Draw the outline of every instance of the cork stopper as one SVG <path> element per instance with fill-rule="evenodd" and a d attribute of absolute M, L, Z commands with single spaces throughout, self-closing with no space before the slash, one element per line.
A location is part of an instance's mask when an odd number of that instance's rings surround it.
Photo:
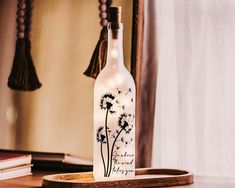
<path fill-rule="evenodd" d="M 109 22 L 114 23 L 121 23 L 121 7 L 110 7 L 109 10 Z"/>

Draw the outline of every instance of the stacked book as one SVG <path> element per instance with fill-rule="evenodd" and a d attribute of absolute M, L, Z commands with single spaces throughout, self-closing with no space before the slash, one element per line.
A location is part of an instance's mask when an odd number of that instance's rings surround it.
<path fill-rule="evenodd" d="M 63 153 L 42 152 L 35 151 L 9 150 L 4 149 L 0 149 L 0 156 L 3 154 L 13 154 L 17 153 L 26 156 L 31 156 L 32 160 L 31 163 L 33 164 L 32 169 L 34 171 L 48 171 L 53 172 L 51 171 L 60 172 L 85 172 L 92 171 L 93 169 L 92 161 L 84 159 L 80 157 L 74 155 Z"/>
<path fill-rule="evenodd" d="M 21 154 L 13 153 L 0 153 L 0 180 L 10 179 L 13 178 L 29 175 L 31 174 L 31 170 L 32 164 L 31 165 L 32 156 L 30 155 Z"/>

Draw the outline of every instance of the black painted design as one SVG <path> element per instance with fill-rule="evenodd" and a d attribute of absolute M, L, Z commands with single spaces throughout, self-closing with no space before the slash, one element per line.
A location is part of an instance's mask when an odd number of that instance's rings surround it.
<path fill-rule="evenodd" d="M 129 95 L 127 94 L 132 92 L 131 88 L 129 88 L 125 95 Z"/>
<path fill-rule="evenodd" d="M 106 94 L 102 96 L 100 103 L 100 105 L 101 109 L 106 110 L 105 123 L 105 133 L 107 145 L 107 167 L 105 164 L 103 159 L 104 167 L 107 169 L 104 172 L 104 173 L 105 178 L 108 174 L 108 171 L 110 160 L 109 142 L 108 127 L 108 114 L 110 113 L 112 114 L 116 112 L 114 109 L 114 103 L 117 103 L 117 101 L 115 97 L 116 96 L 110 93 L 106 93 Z"/>
<path fill-rule="evenodd" d="M 118 125 L 128 134 L 129 134 L 133 127 L 133 123 L 132 125 L 133 119 L 131 114 L 129 114 L 123 113 L 119 118 L 119 120 Z"/>
<path fill-rule="evenodd" d="M 112 166 L 113 157 L 114 147 L 118 137 L 119 137 L 122 131 L 124 130 L 126 134 L 129 134 L 133 128 L 134 124 L 133 126 L 133 122 L 134 118 L 133 120 L 134 115 L 124 113 L 120 115 L 118 123 L 118 126 L 121 128 L 117 134 L 113 142 L 111 150 L 111 161 L 108 172 L 108 177 L 109 177 L 111 172 Z"/>
<path fill-rule="evenodd" d="M 104 126 L 103 128 L 102 126 L 98 128 L 96 136 L 97 140 L 97 142 L 100 142 L 100 148 L 101 156 L 104 168 L 104 176 L 107 176 L 106 166 L 105 165 L 103 153 L 103 144 L 107 143 L 106 141 L 106 137 L 103 132 Z"/>
<path fill-rule="evenodd" d="M 120 91 L 117 87 L 118 94 L 121 94 L 122 93 L 121 90 Z"/>
<path fill-rule="evenodd" d="M 108 126 L 108 117 L 118 111 L 117 108 L 120 106 L 123 112 L 125 109 L 125 105 L 127 104 L 120 104 L 118 97 L 111 93 L 106 93 L 101 97 L 100 104 L 100 108 L 105 111 L 105 117 L 104 126 L 102 126 L 97 129 L 97 133 L 96 136 L 97 142 L 100 142 L 100 151 L 103 164 L 104 168 L 104 177 L 109 177 L 111 173 L 113 166 L 113 161 L 116 160 L 113 156 L 114 155 L 114 151 L 118 151 L 122 148 L 126 148 L 128 144 L 130 144 L 133 140 L 133 138 L 127 139 L 125 139 L 124 135 L 122 134 L 130 134 L 134 126 L 134 115 L 132 114 L 127 113 L 123 113 L 119 115 L 117 123 L 117 127 L 115 130 L 111 130 Z M 128 94 L 133 92 L 132 91 L 129 87 L 127 92 L 123 92 L 117 88 L 117 96 L 122 95 L 126 95 L 126 97 L 130 97 L 129 101 L 133 102 L 133 96 L 129 96 Z M 104 156 L 103 145 L 106 145 L 106 156 Z M 121 138 L 120 139 L 120 135 L 123 135 Z M 111 149 L 110 151 L 110 147 L 111 145 Z"/>
<path fill-rule="evenodd" d="M 107 143 L 105 139 L 106 137 L 103 133 L 103 131 L 102 133 L 104 126 L 103 128 L 102 126 L 98 128 L 97 133 L 97 142 L 106 143 Z"/>
<path fill-rule="evenodd" d="M 118 103 L 118 102 L 119 101 L 115 100 L 115 96 L 113 94 L 109 93 L 105 94 L 101 99 L 100 105 L 101 109 L 102 109 L 106 110 L 111 113 L 115 113 L 117 111 L 114 111 L 114 107 L 113 107 L 115 102 Z"/>

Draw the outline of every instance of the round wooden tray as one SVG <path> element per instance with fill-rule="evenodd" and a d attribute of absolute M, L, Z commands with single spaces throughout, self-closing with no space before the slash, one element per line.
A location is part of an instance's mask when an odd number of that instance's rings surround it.
<path fill-rule="evenodd" d="M 127 180 L 102 181 L 95 181 L 93 177 L 93 172 L 79 173 L 73 173 L 59 174 L 44 176 L 43 179 L 43 187 L 46 188 L 89 188 L 94 187 L 99 188 L 129 187 L 133 187 L 137 188 L 142 187 L 157 187 L 172 186 L 192 184 L 193 182 L 193 177 L 192 173 L 184 170 L 170 169 L 161 169 L 144 168 L 140 169 L 136 169 L 136 174 L 135 178 Z"/>

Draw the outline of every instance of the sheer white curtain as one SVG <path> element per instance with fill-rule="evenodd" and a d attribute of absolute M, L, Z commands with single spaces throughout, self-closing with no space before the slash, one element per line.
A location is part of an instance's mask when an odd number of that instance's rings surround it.
<path fill-rule="evenodd" d="M 157 36 L 156 42 L 157 46 L 156 50 L 158 67 L 154 139 L 152 165 L 156 167 L 182 168 L 193 171 L 194 174 L 203 175 L 235 177 L 235 0 L 230 0 L 150 0 L 145 2 L 146 10 L 154 5 L 156 13 L 156 19 L 151 22 L 157 24 L 155 32 Z"/>

